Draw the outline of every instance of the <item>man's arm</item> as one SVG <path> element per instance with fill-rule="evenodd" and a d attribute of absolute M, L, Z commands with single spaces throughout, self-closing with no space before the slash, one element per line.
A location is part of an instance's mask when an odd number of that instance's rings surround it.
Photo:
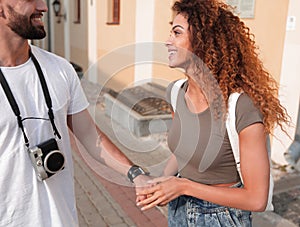
<path fill-rule="evenodd" d="M 110 140 L 97 126 L 87 110 L 84 110 L 80 112 L 72 115 L 68 115 L 67 120 L 68 125 L 70 129 L 81 143 L 92 156 L 97 160 L 103 163 L 117 171 L 122 174 L 127 175 L 128 171 L 133 164 Z"/>

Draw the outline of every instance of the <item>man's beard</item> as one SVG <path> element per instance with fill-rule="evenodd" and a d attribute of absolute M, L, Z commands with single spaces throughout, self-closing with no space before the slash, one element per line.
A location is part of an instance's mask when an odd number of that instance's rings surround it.
<path fill-rule="evenodd" d="M 45 38 L 46 34 L 45 29 L 44 31 L 44 26 L 33 26 L 30 21 L 32 21 L 27 16 L 21 15 L 16 12 L 12 7 L 8 6 L 9 12 L 9 21 L 8 25 L 11 29 L 13 31 L 21 37 L 25 39 L 41 39 Z"/>

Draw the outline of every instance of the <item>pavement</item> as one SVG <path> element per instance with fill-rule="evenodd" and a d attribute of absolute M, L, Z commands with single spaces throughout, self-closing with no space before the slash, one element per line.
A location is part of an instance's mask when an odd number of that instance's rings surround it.
<path fill-rule="evenodd" d="M 79 221 L 80 227 L 124 227 L 128 226 L 147 227 L 162 227 L 167 226 L 167 207 L 157 207 L 147 211 L 143 212 L 135 205 L 135 191 L 133 185 L 123 176 L 101 164 L 91 157 L 73 136 L 72 141 L 74 149 L 73 156 L 74 161 L 75 181 L 75 189 Z M 92 104 L 89 110 L 100 128 L 112 141 L 116 145 L 134 162 L 149 167 L 153 171 L 157 170 L 157 175 L 161 160 L 166 160 L 170 153 L 165 144 L 165 135 L 154 135 L 146 137 L 135 138 L 125 129 L 115 124 L 105 115 L 102 97 L 99 93 L 101 89 L 95 85 L 84 82 L 83 87 L 89 100 Z M 287 171 L 283 168 L 277 166 L 272 169 L 275 182 L 273 202 L 275 210 L 272 212 L 253 213 L 253 227 L 300 227 L 300 172 L 296 171 Z M 138 151 L 144 143 L 143 151 L 148 146 L 149 148 L 146 154 Z"/>

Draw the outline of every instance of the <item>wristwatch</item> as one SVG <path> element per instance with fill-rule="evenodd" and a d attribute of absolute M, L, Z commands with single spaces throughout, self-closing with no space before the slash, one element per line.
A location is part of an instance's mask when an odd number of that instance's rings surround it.
<path fill-rule="evenodd" d="M 149 175 L 150 173 L 146 170 L 140 167 L 141 166 L 134 165 L 132 166 L 131 166 L 127 174 L 128 177 L 131 182 L 133 183 L 133 181 L 137 176 L 142 175 Z"/>

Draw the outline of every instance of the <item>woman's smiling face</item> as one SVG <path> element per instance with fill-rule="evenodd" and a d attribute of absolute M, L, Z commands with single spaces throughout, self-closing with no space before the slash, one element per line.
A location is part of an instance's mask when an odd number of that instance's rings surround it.
<path fill-rule="evenodd" d="M 170 32 L 170 35 L 167 41 L 166 40 L 166 45 L 168 49 L 169 57 L 169 66 L 173 68 L 176 67 L 182 68 L 186 69 L 189 63 L 189 60 L 191 55 L 192 47 L 191 49 L 190 36 L 189 25 L 186 17 L 181 14 L 178 14 L 174 19 L 172 24 L 172 28 Z"/>

